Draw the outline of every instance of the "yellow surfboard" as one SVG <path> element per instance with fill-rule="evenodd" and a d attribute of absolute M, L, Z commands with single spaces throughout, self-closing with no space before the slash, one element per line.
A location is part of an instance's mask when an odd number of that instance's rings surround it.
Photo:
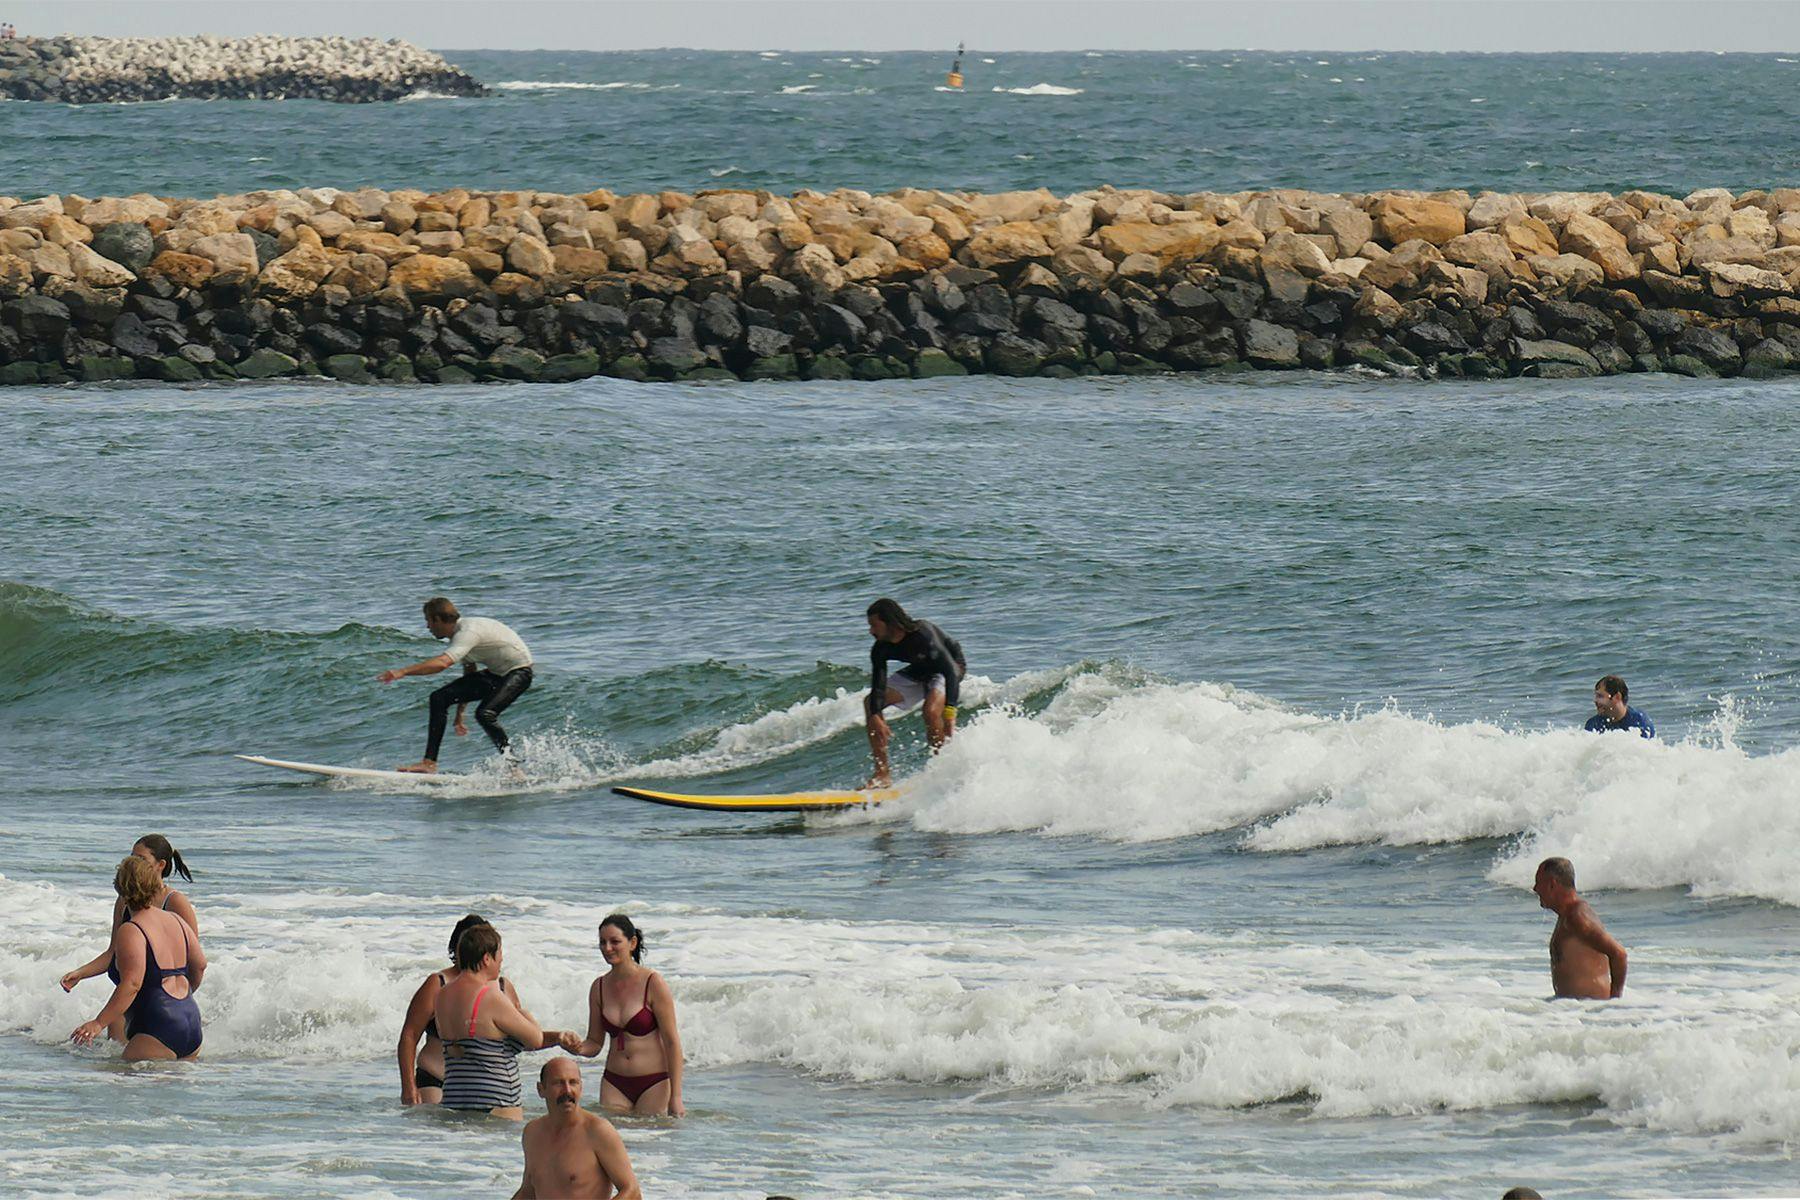
<path fill-rule="evenodd" d="M 836 810 L 868 806 L 892 799 L 899 795 L 898 789 L 855 791 L 825 791 L 785 794 L 739 795 L 690 795 L 627 787 L 615 787 L 611 790 L 619 795 L 670 806 L 710 811 L 741 812 L 796 812 Z"/>

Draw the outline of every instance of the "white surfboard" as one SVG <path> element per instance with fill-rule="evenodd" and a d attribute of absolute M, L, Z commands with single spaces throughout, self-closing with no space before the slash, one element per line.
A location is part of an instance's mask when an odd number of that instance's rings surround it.
<path fill-rule="evenodd" d="M 237 754 L 236 758 L 255 764 L 324 777 L 391 782 L 410 782 L 432 784 L 457 782 L 465 777 L 455 774 L 427 774 L 368 768 L 348 767 L 281 760 L 261 756 Z"/>

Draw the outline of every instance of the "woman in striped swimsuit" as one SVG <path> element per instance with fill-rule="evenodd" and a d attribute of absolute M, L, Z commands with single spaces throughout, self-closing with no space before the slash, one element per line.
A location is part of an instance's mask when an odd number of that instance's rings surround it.
<path fill-rule="evenodd" d="M 555 1046 L 562 1035 L 556 1031 L 545 1032 L 521 1003 L 516 1003 L 498 983 L 502 962 L 501 937 L 490 924 L 471 927 L 458 939 L 455 960 L 460 973 L 439 991 L 434 1018 L 444 1045 L 445 1068 L 441 1104 L 446 1108 L 486 1112 L 509 1119 L 522 1119 L 522 1092 L 517 1060 L 519 1052 Z"/>

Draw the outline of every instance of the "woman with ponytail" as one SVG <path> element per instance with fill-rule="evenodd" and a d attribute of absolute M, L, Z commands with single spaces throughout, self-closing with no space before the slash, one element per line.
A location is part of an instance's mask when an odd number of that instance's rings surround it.
<path fill-rule="evenodd" d="M 131 854 L 154 864 L 158 871 L 159 886 L 148 907 L 166 911 L 179 918 L 198 934 L 197 916 L 191 903 L 183 893 L 169 887 L 167 881 L 171 873 L 178 874 L 184 881 L 191 882 L 193 877 L 181 855 L 162 834 L 150 834 L 141 838 L 133 845 Z M 108 936 L 109 947 L 84 965 L 64 975 L 59 982 L 65 991 L 71 991 L 81 981 L 105 973 L 116 984 L 118 979 L 111 946 L 114 931 L 129 918 L 123 898 L 115 900 Z M 117 1022 L 121 1033 L 125 1023 L 121 1020 Z"/>

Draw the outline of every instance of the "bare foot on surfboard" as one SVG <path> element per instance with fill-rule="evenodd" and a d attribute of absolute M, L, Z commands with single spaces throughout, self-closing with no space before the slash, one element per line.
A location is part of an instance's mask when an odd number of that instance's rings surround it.
<path fill-rule="evenodd" d="M 398 772 L 407 773 L 430 774 L 437 774 L 437 764 L 428 760 L 423 760 L 416 764 L 401 766 L 395 768 Z"/>
<path fill-rule="evenodd" d="M 865 791 L 884 790 L 892 787 L 891 777 L 878 775 L 870 778 L 860 790 Z"/>

